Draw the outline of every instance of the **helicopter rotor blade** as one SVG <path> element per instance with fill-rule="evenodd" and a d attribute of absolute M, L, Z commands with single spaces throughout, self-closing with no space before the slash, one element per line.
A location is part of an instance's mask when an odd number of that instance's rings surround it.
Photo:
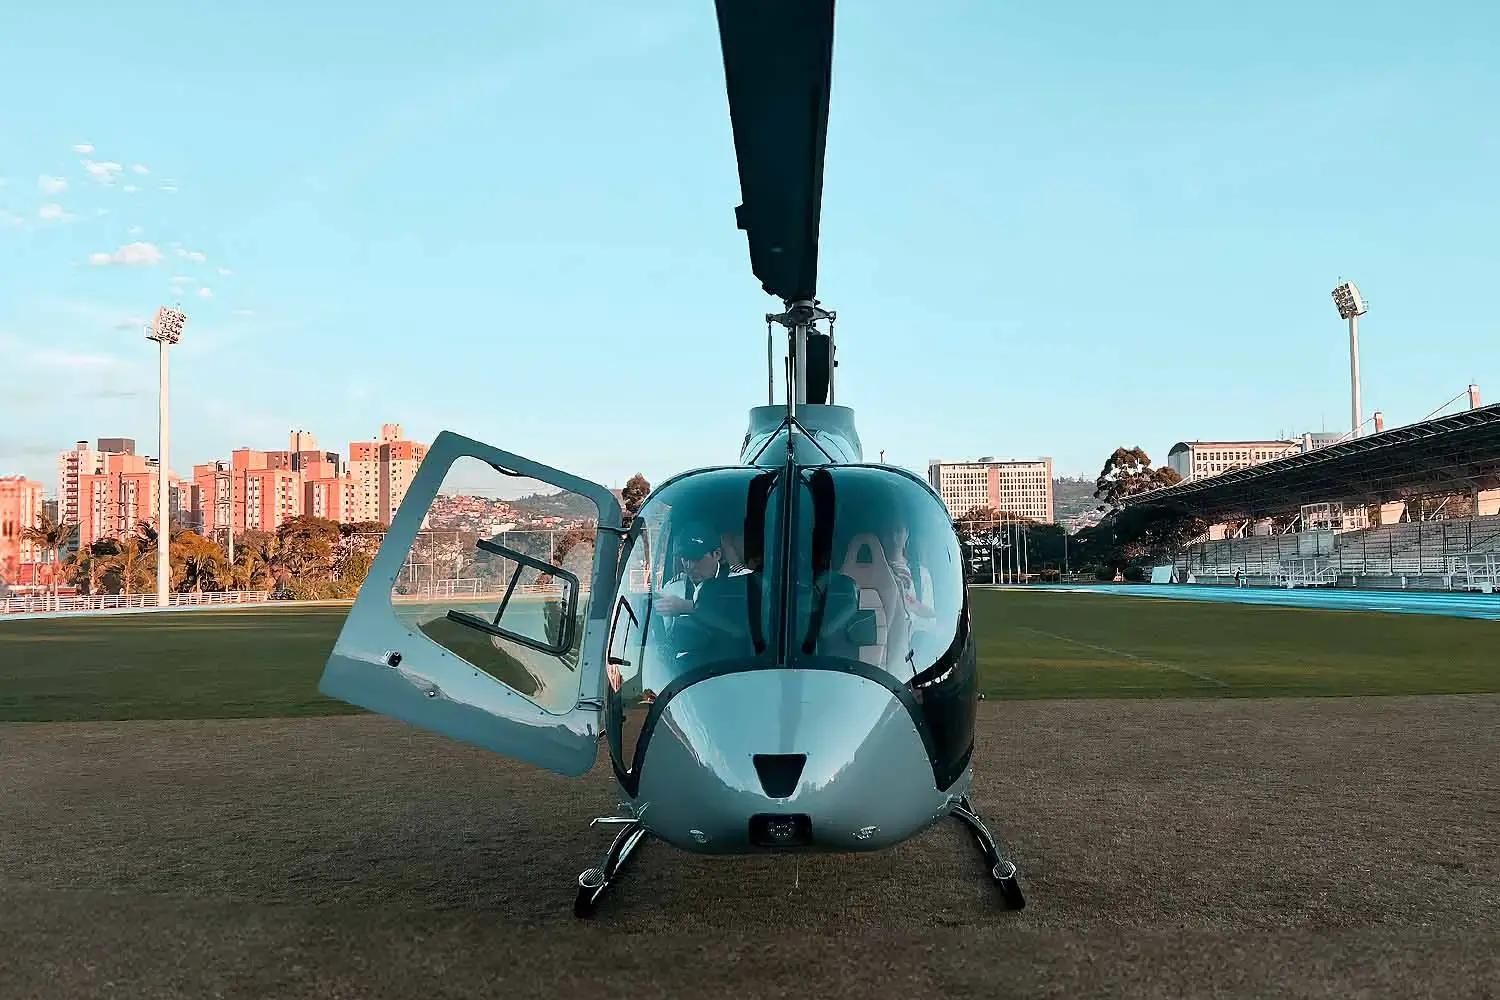
<path fill-rule="evenodd" d="M 736 209 L 737 225 L 747 233 L 753 272 L 767 291 L 789 303 L 815 298 L 819 231 L 830 91 L 834 0 L 715 0 L 743 203 Z"/>

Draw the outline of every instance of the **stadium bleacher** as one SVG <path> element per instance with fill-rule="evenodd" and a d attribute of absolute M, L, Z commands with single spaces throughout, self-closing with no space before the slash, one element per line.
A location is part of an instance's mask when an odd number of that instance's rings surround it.
<path fill-rule="evenodd" d="M 1232 535 L 1250 531 L 1250 536 L 1197 542 L 1175 556 L 1176 579 L 1210 583 L 1243 582 L 1256 585 L 1500 590 L 1500 424 L 1500 405 L 1480 406 L 1247 467 L 1202 477 L 1127 498 L 1124 505 L 1227 527 Z M 1296 522 L 1306 529 L 1295 533 L 1255 535 L 1255 528 Z M 1390 521 L 1398 511 L 1407 520 L 1366 528 L 1369 517 Z M 1456 500 L 1464 515 L 1433 518 Z"/>
<path fill-rule="evenodd" d="M 1233 583 L 1237 570 L 1248 584 L 1284 586 L 1391 586 L 1428 589 L 1482 589 L 1483 584 L 1500 585 L 1500 516 L 1484 516 L 1372 527 L 1350 532 L 1317 531 L 1223 539 L 1198 543 L 1181 552 L 1176 561 L 1178 579 L 1208 583 Z"/>

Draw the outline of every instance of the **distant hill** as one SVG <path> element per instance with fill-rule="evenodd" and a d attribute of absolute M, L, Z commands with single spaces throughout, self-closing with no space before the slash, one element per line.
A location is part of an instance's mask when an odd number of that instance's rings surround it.
<path fill-rule="evenodd" d="M 1082 478 L 1061 477 L 1053 479 L 1054 499 L 1054 515 L 1056 520 L 1061 522 L 1086 511 L 1093 510 L 1101 503 L 1093 496 L 1096 486 L 1094 481 Z"/>
<path fill-rule="evenodd" d="M 565 491 L 552 493 L 538 493 L 507 501 L 508 506 L 529 517 L 538 518 L 553 516 L 573 520 L 589 519 L 597 516 L 592 502 L 580 495 Z"/>

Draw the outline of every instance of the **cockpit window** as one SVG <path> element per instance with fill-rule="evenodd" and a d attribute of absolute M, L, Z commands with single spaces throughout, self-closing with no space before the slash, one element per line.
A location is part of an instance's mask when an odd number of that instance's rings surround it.
<path fill-rule="evenodd" d="M 696 472 L 666 485 L 648 500 L 631 526 L 624 543 L 621 575 L 607 660 L 609 703 L 617 724 L 611 727 L 614 757 L 624 770 L 633 758 L 634 743 L 649 706 L 671 684 L 686 674 L 724 664 L 741 668 L 775 661 L 774 637 L 780 618 L 771 554 L 783 543 L 776 523 L 779 513 L 778 470 L 734 468 Z"/>
<path fill-rule="evenodd" d="M 806 539 L 806 557 L 798 560 L 794 590 L 796 653 L 856 660 L 886 671 L 905 684 L 919 679 L 949 651 L 962 624 L 964 592 L 959 548 L 945 508 L 924 486 L 888 469 L 850 466 L 803 470 L 805 493 L 798 539 Z"/>

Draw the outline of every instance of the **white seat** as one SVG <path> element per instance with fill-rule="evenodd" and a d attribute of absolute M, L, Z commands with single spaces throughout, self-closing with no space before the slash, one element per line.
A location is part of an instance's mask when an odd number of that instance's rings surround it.
<path fill-rule="evenodd" d="M 851 538 L 839 571 L 852 579 L 858 588 L 860 609 L 874 611 L 876 616 L 876 644 L 860 647 L 858 656 L 862 662 L 891 669 L 887 662 L 888 656 L 901 655 L 907 644 L 906 612 L 899 587 L 887 561 L 882 543 L 875 535 L 866 533 Z"/>

